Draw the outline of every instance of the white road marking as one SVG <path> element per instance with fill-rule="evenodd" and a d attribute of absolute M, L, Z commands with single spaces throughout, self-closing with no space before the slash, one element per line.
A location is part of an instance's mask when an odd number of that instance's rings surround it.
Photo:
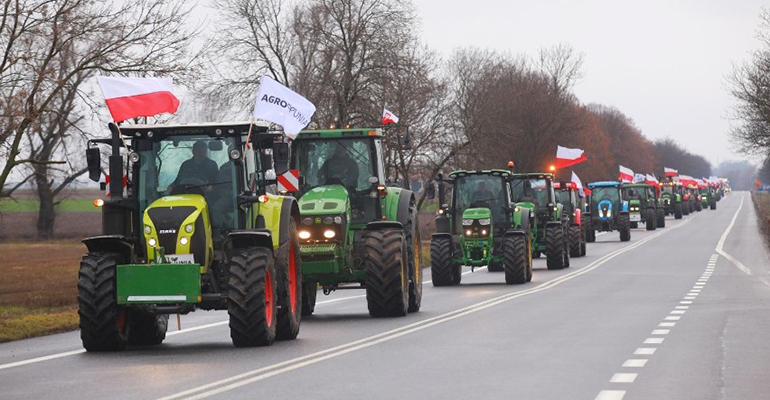
<path fill-rule="evenodd" d="M 752 274 L 751 270 L 742 263 L 723 250 L 723 247 L 726 239 L 732 229 L 739 214 L 742 208 L 745 196 L 741 196 L 741 200 L 740 204 L 731 221 L 727 228 L 721 237 L 717 245 L 715 250 L 720 254 L 726 258 L 738 268 L 746 274 L 751 276 Z"/>
<path fill-rule="evenodd" d="M 638 375 L 639 374 L 633 373 L 618 373 L 614 374 L 610 381 L 612 383 L 633 383 Z"/>
<path fill-rule="evenodd" d="M 676 306 L 675 309 L 685 310 L 689 309 L 689 306 Z"/>
<path fill-rule="evenodd" d="M 693 296 L 692 296 L 687 296 L 683 298 L 686 300 L 693 300 L 697 298 Z"/>
<path fill-rule="evenodd" d="M 594 270 L 619 255 L 634 249 L 659 236 L 682 226 L 691 220 L 691 218 L 673 227 L 651 235 L 635 243 L 612 252 L 600 258 L 583 268 L 543 283 L 533 288 L 506 294 L 459 309 L 384 332 L 362 339 L 263 367 L 176 393 L 162 398 L 162 400 L 168 400 L 180 398 L 199 399 L 219 394 L 284 373 L 360 350 L 450 321 L 494 306 L 514 299 L 543 291 L 554 287 Z"/>
<path fill-rule="evenodd" d="M 687 311 L 685 310 L 674 310 L 669 313 L 671 314 L 683 314 Z"/>
<path fill-rule="evenodd" d="M 698 293 L 702 290 L 700 289 L 691 289 L 690 292 L 693 292 Z"/>
<path fill-rule="evenodd" d="M 622 400 L 626 392 L 627 391 L 621 390 L 602 390 L 597 396 L 594 400 Z"/>
<path fill-rule="evenodd" d="M 635 352 L 633 353 L 636 355 L 653 355 L 657 349 L 658 348 L 654 348 L 644 347 L 642 348 L 637 348 Z"/>
<path fill-rule="evenodd" d="M 78 354 L 85 353 L 84 349 L 77 350 L 55 354 L 16 362 L 0 365 L 0 370 L 8 368 L 16 367 L 34 363 L 56 359 L 64 357 Z"/>
<path fill-rule="evenodd" d="M 664 319 L 668 321 L 677 321 L 681 319 L 681 316 L 668 316 L 664 318 Z"/>
<path fill-rule="evenodd" d="M 691 304 L 694 302 L 687 300 L 683 301 L 680 301 L 680 304 Z"/>
<path fill-rule="evenodd" d="M 654 335 L 666 335 L 670 333 L 670 330 L 668 329 L 655 329 L 657 330 L 653 330 L 651 334 Z"/>
<path fill-rule="evenodd" d="M 645 366 L 648 361 L 647 359 L 629 359 L 622 365 L 623 367 L 632 368 L 640 368 Z"/>
<path fill-rule="evenodd" d="M 673 327 L 677 324 L 674 322 L 663 322 L 658 325 L 660 327 Z"/>
<path fill-rule="evenodd" d="M 661 344 L 664 342 L 664 338 L 648 338 L 642 343 L 647 344 Z"/>

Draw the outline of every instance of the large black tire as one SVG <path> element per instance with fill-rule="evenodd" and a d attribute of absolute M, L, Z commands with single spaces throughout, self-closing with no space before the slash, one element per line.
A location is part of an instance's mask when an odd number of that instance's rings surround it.
<path fill-rule="evenodd" d="M 278 287 L 279 289 L 276 340 L 295 340 L 300 330 L 303 303 L 302 274 L 299 243 L 296 228 L 296 221 L 292 218 L 289 222 L 288 238 L 285 243 L 280 246 L 276 263 Z"/>
<path fill-rule="evenodd" d="M 581 225 L 581 239 L 580 252 L 580 256 L 585 256 L 587 253 L 587 245 L 586 247 L 587 240 L 587 236 L 588 234 L 585 225 Z"/>
<path fill-rule="evenodd" d="M 697 201 L 695 207 L 695 208 L 697 212 L 701 212 L 703 208 L 702 206 L 702 202 L 701 201 Z"/>
<path fill-rule="evenodd" d="M 505 235 L 502 240 L 502 250 L 504 261 L 503 263 L 504 267 L 506 284 L 522 284 L 528 282 L 528 263 L 529 257 L 527 253 L 527 238 L 523 235 Z"/>
<path fill-rule="evenodd" d="M 716 210 L 717 206 L 716 201 L 718 200 L 712 199 L 710 202 L 710 209 L 712 210 Z"/>
<path fill-rule="evenodd" d="M 303 281 L 302 284 L 302 316 L 309 316 L 313 314 L 315 308 L 318 290 L 318 285 L 316 282 L 308 281 Z"/>
<path fill-rule="evenodd" d="M 618 218 L 618 227 L 620 239 L 621 242 L 630 241 L 630 223 L 628 214 L 621 214 Z"/>
<path fill-rule="evenodd" d="M 129 320 L 128 325 L 128 343 L 134 345 L 158 345 L 162 343 L 166 336 L 169 314 L 163 314 L 157 315 L 151 311 L 139 309 L 130 309 L 128 315 Z"/>
<path fill-rule="evenodd" d="M 125 308 L 118 306 L 116 288 L 116 266 L 122 260 L 117 253 L 88 253 L 83 256 L 80 264 L 78 284 L 78 309 L 80 334 L 83 346 L 89 352 L 114 351 L 124 349 L 127 339 L 127 331 L 126 326 L 127 314 Z"/>
<path fill-rule="evenodd" d="M 266 346 L 270 345 L 276 340 L 277 316 L 277 298 L 276 275 L 272 251 L 264 247 L 246 247 L 234 249 L 229 265 L 230 279 L 229 277 L 228 304 L 229 323 L 233 344 L 237 347 L 243 347 Z"/>
<path fill-rule="evenodd" d="M 367 303 L 370 315 L 374 317 L 388 317 L 405 316 L 408 311 L 409 296 L 408 253 L 405 233 L 399 229 L 383 229 L 370 231 L 365 238 L 364 268 L 366 275 L 365 282 Z"/>
<path fill-rule="evenodd" d="M 594 229 L 590 228 L 588 228 L 586 234 L 586 241 L 590 243 L 594 243 L 596 240 L 596 232 Z"/>
<path fill-rule="evenodd" d="M 666 215 L 665 211 L 661 208 L 658 208 L 656 212 L 657 223 L 657 227 L 662 228 L 666 227 L 665 226 L 665 219 Z"/>
<path fill-rule="evenodd" d="M 416 206 L 411 201 L 409 212 L 409 217 L 405 226 L 407 244 L 409 276 L 409 301 L 408 312 L 412 313 L 420 311 L 422 294 L 422 251 L 421 238 L 419 230 L 419 225 L 418 214 L 416 210 Z"/>
<path fill-rule="evenodd" d="M 645 220 L 645 227 L 647 231 L 651 231 L 656 230 L 656 217 L 654 209 L 649 208 L 644 212 L 646 213 Z"/>
<path fill-rule="evenodd" d="M 434 237 L 431 243 L 431 268 L 432 282 L 433 286 L 448 286 L 456 284 L 453 272 L 452 257 L 452 241 L 450 237 Z"/>
<path fill-rule="evenodd" d="M 638 222 L 630 222 L 630 228 L 634 229 L 638 228 Z"/>
<path fill-rule="evenodd" d="M 565 259 L 566 247 L 564 241 L 565 240 L 563 226 L 554 224 L 546 227 L 546 246 L 547 268 L 550 270 L 556 270 L 566 268 Z"/>
<path fill-rule="evenodd" d="M 580 226 L 576 225 L 572 225 L 568 227 L 569 247 L 569 257 L 581 257 L 581 230 Z"/>
<path fill-rule="evenodd" d="M 683 213 L 683 208 L 681 203 L 676 203 L 674 207 L 675 212 L 674 210 L 675 219 L 682 219 Z"/>
<path fill-rule="evenodd" d="M 682 204 L 682 215 L 686 216 L 690 214 L 690 202 L 688 201 L 683 203 Z"/>

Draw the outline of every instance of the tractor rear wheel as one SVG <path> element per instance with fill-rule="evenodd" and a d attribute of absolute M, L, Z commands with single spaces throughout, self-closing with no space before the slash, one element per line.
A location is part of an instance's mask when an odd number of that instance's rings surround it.
<path fill-rule="evenodd" d="M 136 309 L 131 309 L 128 314 L 129 318 L 128 327 L 128 343 L 134 345 L 157 345 L 162 343 L 166 336 L 169 314 L 161 314 L 157 315 L 151 311 Z"/>
<path fill-rule="evenodd" d="M 408 253 L 405 233 L 399 229 L 371 230 L 365 237 L 365 250 L 364 260 L 366 296 L 370 315 L 374 317 L 388 317 L 403 316 L 407 314 L 409 299 Z"/>
<path fill-rule="evenodd" d="M 118 306 L 116 290 L 116 267 L 121 257 L 115 253 L 97 253 L 85 253 L 80 264 L 78 284 L 78 307 L 80 335 L 84 348 L 88 351 L 96 352 L 107 351 L 114 351 L 123 349 L 127 340 L 126 330 L 127 314 L 125 307 Z"/>
<path fill-rule="evenodd" d="M 405 226 L 405 230 L 407 243 L 409 276 L 409 303 L 408 312 L 418 312 L 421 306 L 422 288 L 422 253 L 421 238 L 419 228 L 418 214 L 415 205 L 411 201 L 410 206 L 409 217 Z"/>
<path fill-rule="evenodd" d="M 229 324 L 233 343 L 236 347 L 270 346 L 276 338 L 277 318 L 277 298 L 276 275 L 273 256 L 271 250 L 267 248 L 254 246 L 234 249 L 229 265 L 230 276 L 229 280 L 228 303 Z"/>
<path fill-rule="evenodd" d="M 646 226 L 646 230 L 649 231 L 656 230 L 656 219 L 655 210 L 653 209 L 649 209 L 645 211 L 646 213 L 645 220 Z"/>
<path fill-rule="evenodd" d="M 527 238 L 523 235 L 508 235 L 503 237 L 502 241 L 503 263 L 504 267 L 506 284 L 522 284 L 528 282 L 528 263 L 529 257 L 527 253 Z"/>
<path fill-rule="evenodd" d="M 716 210 L 717 207 L 716 200 L 712 199 L 710 202 L 710 209 L 712 210 Z"/>
<path fill-rule="evenodd" d="M 674 210 L 675 208 L 674 216 L 675 214 L 675 219 L 682 219 L 683 213 L 683 208 L 681 203 L 677 203 L 676 202 Z"/>
<path fill-rule="evenodd" d="M 448 237 L 434 237 L 431 243 L 431 273 L 433 286 L 449 286 L 455 284 L 452 262 L 452 240 Z"/>
<path fill-rule="evenodd" d="M 576 225 L 572 225 L 568 227 L 569 245 L 569 257 L 577 257 L 581 256 L 581 230 L 580 226 Z"/>
<path fill-rule="evenodd" d="M 666 215 L 664 210 L 662 208 L 658 208 L 656 212 L 657 221 L 657 225 L 660 229 L 665 227 L 665 219 Z"/>
<path fill-rule="evenodd" d="M 703 208 L 702 206 L 702 202 L 701 201 L 697 201 L 699 202 L 696 202 L 696 206 L 695 207 L 697 212 L 701 212 Z"/>
<path fill-rule="evenodd" d="M 618 228 L 620 236 L 620 242 L 630 241 L 630 223 L 628 214 L 621 214 L 618 218 Z"/>
<path fill-rule="evenodd" d="M 289 222 L 288 240 L 279 248 L 278 257 L 276 261 L 279 286 L 279 292 L 276 339 L 281 340 L 291 340 L 296 339 L 300 329 L 303 301 L 302 278 L 299 243 L 296 231 L 296 221 L 292 218 Z"/>
<path fill-rule="evenodd" d="M 313 314 L 316 303 L 317 296 L 318 290 L 318 285 L 316 282 L 308 281 L 309 282 L 303 281 L 302 284 L 302 316 L 308 316 Z"/>
<path fill-rule="evenodd" d="M 562 269 L 566 267 L 565 262 L 565 254 L 566 250 L 564 240 L 564 231 L 561 225 L 554 224 L 546 227 L 546 245 L 547 267 L 550 270 Z"/>

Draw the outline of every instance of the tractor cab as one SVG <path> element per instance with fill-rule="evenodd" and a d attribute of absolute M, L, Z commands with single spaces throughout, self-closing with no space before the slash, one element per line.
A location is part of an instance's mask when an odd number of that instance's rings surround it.
<path fill-rule="evenodd" d="M 648 230 L 656 230 L 658 223 L 665 215 L 658 216 L 656 190 L 655 186 L 645 183 L 626 183 L 621 185 L 622 197 L 629 202 L 629 216 L 632 228 L 636 228 L 639 223 L 645 223 Z"/>

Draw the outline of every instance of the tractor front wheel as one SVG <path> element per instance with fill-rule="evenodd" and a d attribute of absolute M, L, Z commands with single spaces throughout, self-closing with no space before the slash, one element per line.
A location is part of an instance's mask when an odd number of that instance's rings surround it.
<path fill-rule="evenodd" d="M 431 243 L 431 273 L 433 286 L 449 286 L 457 283 L 454 278 L 452 262 L 452 240 L 448 237 L 434 237 Z"/>
<path fill-rule="evenodd" d="M 308 316 L 313 314 L 316 303 L 317 296 L 318 290 L 318 284 L 315 282 L 309 282 L 303 281 L 302 286 L 302 316 Z"/>
<path fill-rule="evenodd" d="M 406 236 L 401 229 L 384 229 L 371 231 L 366 235 L 365 243 L 364 267 L 366 275 L 365 282 L 367 303 L 370 315 L 374 317 L 385 317 L 406 316 L 408 309 L 408 303 L 409 281 Z"/>
<path fill-rule="evenodd" d="M 656 212 L 657 222 L 657 227 L 662 228 L 666 227 L 665 226 L 665 216 L 666 216 L 665 212 L 662 208 L 658 208 Z"/>
<path fill-rule="evenodd" d="M 408 312 L 412 313 L 420 311 L 422 294 L 422 253 L 421 238 L 419 230 L 418 214 L 413 201 L 410 205 L 409 217 L 405 226 L 409 266 L 409 303 Z"/>
<path fill-rule="evenodd" d="M 656 219 L 655 210 L 653 209 L 649 209 L 647 210 L 646 211 L 645 222 L 646 226 L 645 227 L 647 231 L 651 231 L 656 230 Z"/>
<path fill-rule="evenodd" d="M 618 218 L 618 228 L 621 242 L 630 241 L 630 223 L 628 214 L 621 214 Z"/>
<path fill-rule="evenodd" d="M 717 207 L 716 200 L 712 199 L 710 202 L 710 209 L 712 210 L 716 210 Z"/>
<path fill-rule="evenodd" d="M 683 208 L 681 203 L 676 203 L 675 205 L 675 209 L 674 216 L 675 214 L 675 219 L 682 219 L 683 213 Z"/>
<path fill-rule="evenodd" d="M 568 230 L 569 242 L 569 257 L 579 257 L 582 255 L 581 252 L 581 230 L 580 226 L 576 225 L 571 225 Z"/>
<path fill-rule="evenodd" d="M 280 285 L 276 339 L 281 340 L 291 340 L 296 339 L 300 329 L 303 301 L 302 278 L 299 243 L 296 231 L 296 221 L 292 218 L 289 223 L 288 239 L 279 249 L 277 263 L 278 281 Z"/>
<path fill-rule="evenodd" d="M 502 241 L 503 263 L 504 267 L 506 284 L 522 284 L 527 282 L 529 273 L 528 268 L 529 255 L 527 253 L 527 238 L 523 235 L 508 235 L 503 237 Z"/>
<path fill-rule="evenodd" d="M 270 346 L 276 338 L 277 316 L 277 299 L 276 276 L 273 256 L 271 250 L 263 247 L 246 247 L 234 249 L 229 268 L 230 276 L 229 281 L 228 304 L 229 323 L 233 344 L 237 347 Z"/>
<path fill-rule="evenodd" d="M 115 253 L 87 253 L 82 259 L 80 264 L 78 284 L 78 309 L 80 334 L 84 349 L 91 352 L 114 351 L 123 349 L 127 340 L 127 313 L 125 307 L 118 307 L 116 289 L 116 268 L 121 256 Z"/>
<path fill-rule="evenodd" d="M 550 270 L 562 269 L 566 267 L 565 262 L 565 257 L 566 247 L 564 241 L 565 240 L 564 231 L 561 225 L 554 224 L 546 227 L 546 245 L 547 267 Z"/>

